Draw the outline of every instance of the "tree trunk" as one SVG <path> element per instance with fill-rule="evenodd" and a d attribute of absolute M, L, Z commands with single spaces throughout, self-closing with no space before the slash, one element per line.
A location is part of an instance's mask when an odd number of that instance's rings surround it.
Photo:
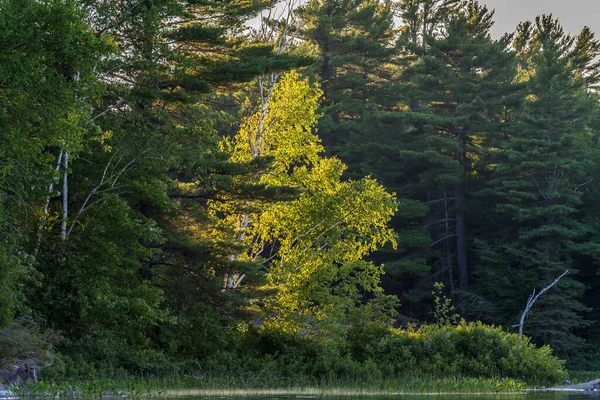
<path fill-rule="evenodd" d="M 453 267 L 452 258 L 452 253 L 450 240 L 446 240 L 446 263 L 449 275 L 449 281 L 451 293 L 453 293 L 455 289 L 454 282 Z M 451 234 L 450 232 L 450 228 L 449 224 L 450 218 L 448 211 L 448 202 L 444 200 L 444 205 L 445 219 L 444 223 L 445 225 L 445 236 L 449 238 Z M 447 194 L 448 193 L 444 192 L 444 198 L 447 198 Z"/>
<path fill-rule="evenodd" d="M 321 89 L 323 93 L 323 97 L 327 102 L 328 98 L 328 89 L 329 81 L 331 77 L 330 64 L 330 57 L 326 46 L 323 50 L 323 64 L 321 68 Z"/>
<path fill-rule="evenodd" d="M 46 198 L 42 220 L 38 229 L 37 237 L 34 252 L 34 258 L 36 258 L 41 246 L 42 238 L 43 231 L 47 222 L 48 217 L 49 213 L 49 207 L 52 193 L 54 189 L 54 176 L 48 187 L 48 194 Z M 63 150 L 60 150 L 57 160 L 55 171 L 58 172 L 62 164 L 63 156 Z"/>
<path fill-rule="evenodd" d="M 463 182 L 454 184 L 456 216 L 456 247 L 460 289 L 464 290 L 468 289 L 469 282 L 468 281 L 468 260 L 466 234 L 466 218 L 464 206 L 464 197 Z"/>
<path fill-rule="evenodd" d="M 63 199 L 63 213 L 61 227 L 61 238 L 64 242 L 67 237 L 67 231 L 68 209 L 68 177 L 69 157 L 69 153 L 65 151 L 63 162 L 64 169 L 63 176 L 63 191 L 62 195 Z"/>
<path fill-rule="evenodd" d="M 521 316 L 519 325 L 519 335 L 523 335 L 524 322 L 530 310 L 533 305 L 539 298 L 543 294 L 550 289 L 556 284 L 565 276 L 569 273 L 568 268 L 566 271 L 554 280 L 554 281 L 544 288 L 536 295 L 536 290 L 534 289 L 532 294 L 529 298 L 527 302 L 526 306 Z"/>

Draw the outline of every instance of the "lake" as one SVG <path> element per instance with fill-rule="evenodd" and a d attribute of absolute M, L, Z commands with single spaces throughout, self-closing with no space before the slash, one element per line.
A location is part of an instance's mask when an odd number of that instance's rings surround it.
<path fill-rule="evenodd" d="M 316 395 L 276 396 L 241 397 L 239 396 L 208 396 L 185 397 L 184 400 L 291 400 L 390 400 L 390 398 L 396 398 L 399 400 L 461 400 L 465 399 L 482 400 L 501 400 L 505 399 L 542 400 L 600 400 L 600 392 L 577 392 L 573 391 L 567 392 L 531 391 L 531 392 L 516 394 L 501 393 L 495 394 L 453 394 L 411 395 L 393 394 L 387 395 L 345 396 L 320 396 Z"/>

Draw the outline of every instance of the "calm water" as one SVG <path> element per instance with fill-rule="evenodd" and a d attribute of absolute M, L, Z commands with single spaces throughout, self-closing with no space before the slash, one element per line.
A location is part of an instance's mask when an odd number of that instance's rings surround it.
<path fill-rule="evenodd" d="M 378 396 L 318 396 L 314 395 L 298 396 L 275 396 L 253 397 L 227 397 L 223 396 L 215 397 L 191 397 L 181 400 L 389 400 L 393 397 L 402 400 L 506 400 L 600 400 L 600 392 L 533 392 L 525 394 L 508 394 L 464 395 L 457 394 L 443 395 L 400 395 Z"/>

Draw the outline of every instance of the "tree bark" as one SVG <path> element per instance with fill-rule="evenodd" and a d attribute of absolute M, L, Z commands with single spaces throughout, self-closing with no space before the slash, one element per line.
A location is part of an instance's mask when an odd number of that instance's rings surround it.
<path fill-rule="evenodd" d="M 564 273 L 557 278 L 550 284 L 544 288 L 536 295 L 536 291 L 535 288 L 532 294 L 529 298 L 527 302 L 526 306 L 521 316 L 519 326 L 519 335 L 522 335 L 523 333 L 524 324 L 526 317 L 534 303 L 539 299 L 539 297 L 551 288 L 560 281 L 560 279 L 567 275 L 570 272 L 567 269 Z"/>
<path fill-rule="evenodd" d="M 42 237 L 42 233 L 46 225 L 49 213 L 49 207 L 52 193 L 54 189 L 54 177 L 52 177 L 52 180 L 48 187 L 48 194 L 46 198 L 42 220 L 40 226 L 38 230 L 35 248 L 33 257 L 36 258 L 41 246 Z M 63 150 L 60 150 L 57 160 L 55 171 L 58 173 L 62 164 L 63 156 Z"/>
<path fill-rule="evenodd" d="M 455 288 L 454 283 L 452 256 L 451 244 L 448 239 L 446 242 L 446 266 L 448 270 L 450 287 L 451 293 L 454 293 Z M 447 201 L 444 202 L 445 222 L 444 220 L 445 228 L 445 235 L 448 237 L 450 234 L 450 229 L 449 222 L 451 219 L 448 212 L 448 205 Z M 445 199 L 447 196 L 446 192 L 444 192 Z"/>
<path fill-rule="evenodd" d="M 63 201 L 63 213 L 61 225 L 61 238 L 64 242 L 67 237 L 67 231 L 68 209 L 68 177 L 69 157 L 69 153 L 65 151 L 63 162 L 64 169 L 63 176 L 63 191 L 62 195 Z"/>
<path fill-rule="evenodd" d="M 321 70 L 321 89 L 323 93 L 323 97 L 327 102 L 329 99 L 328 93 L 329 85 L 329 81 L 331 77 L 330 64 L 330 55 L 329 57 L 327 46 L 325 46 L 322 51 L 323 63 Z"/>
<path fill-rule="evenodd" d="M 460 289 L 467 290 L 469 285 L 468 276 L 468 259 L 466 233 L 466 216 L 464 206 L 464 193 L 463 182 L 454 184 L 456 217 L 456 247 Z"/>

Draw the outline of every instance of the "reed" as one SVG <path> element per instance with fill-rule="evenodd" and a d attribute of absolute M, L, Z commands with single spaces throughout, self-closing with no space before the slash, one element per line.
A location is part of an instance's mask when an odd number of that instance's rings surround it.
<path fill-rule="evenodd" d="M 278 396 L 337 397 L 374 396 L 420 394 L 480 394 L 503 393 L 522 393 L 528 388 L 524 383 L 510 379 L 488 379 L 456 377 L 444 379 L 421 377 L 402 377 L 386 380 L 359 380 L 331 379 L 319 381 L 303 378 L 293 380 L 261 377 L 233 377 L 225 376 L 203 377 L 168 376 L 160 378 L 128 377 L 113 379 L 93 378 L 77 381 L 59 382 L 41 382 L 25 387 L 16 386 L 11 389 L 23 398 L 56 397 L 74 397 L 93 398 L 114 396 L 179 398 L 200 397 L 255 397 Z"/>

